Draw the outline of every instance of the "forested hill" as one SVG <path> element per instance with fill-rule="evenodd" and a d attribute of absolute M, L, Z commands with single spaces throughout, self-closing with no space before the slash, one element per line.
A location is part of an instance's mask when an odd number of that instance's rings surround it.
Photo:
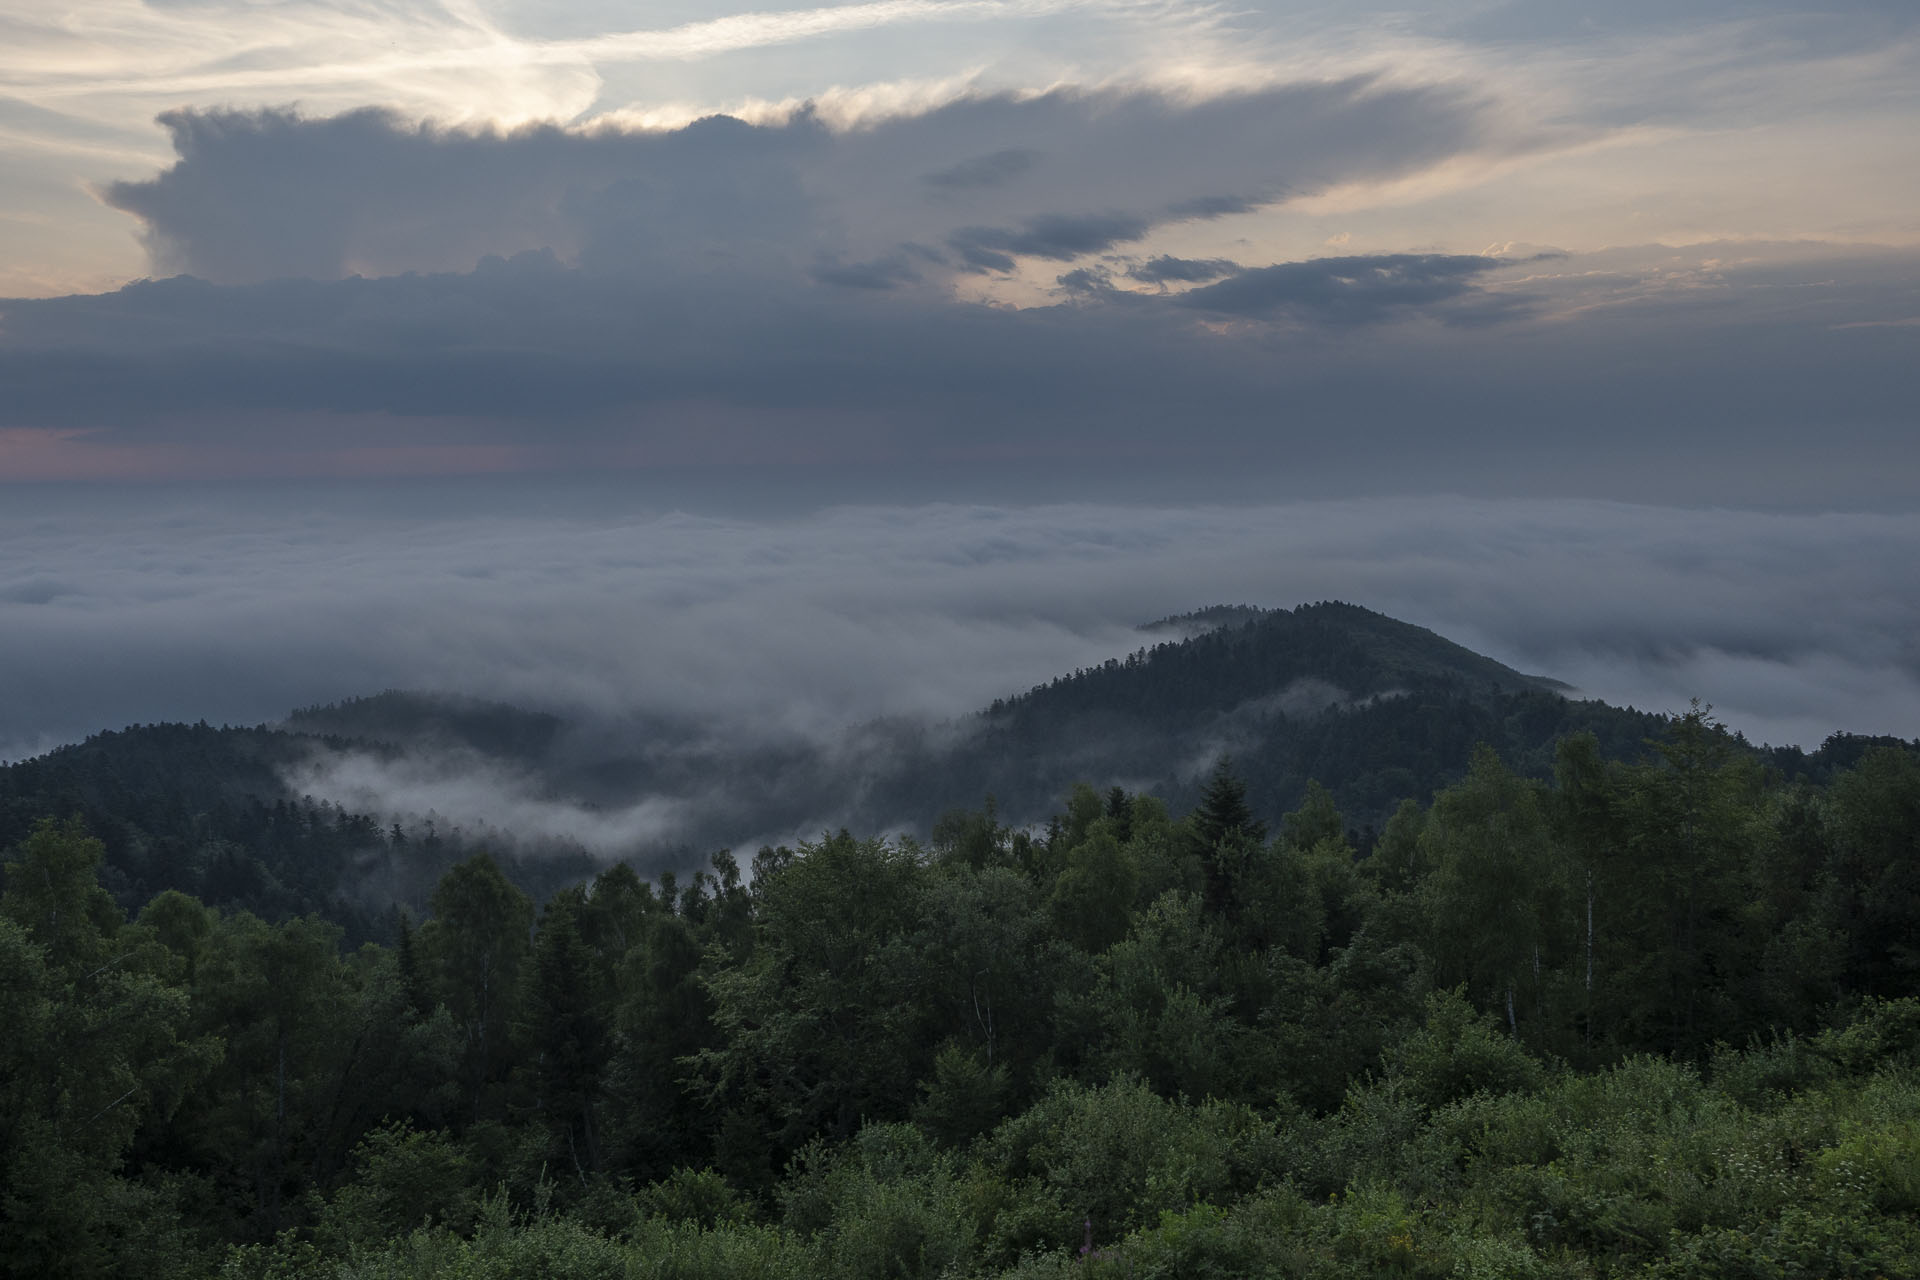
<path fill-rule="evenodd" d="M 1421 799 L 1460 776 L 1475 744 L 1491 744 L 1529 776 L 1546 777 L 1555 741 L 1571 732 L 1593 731 L 1608 756 L 1630 758 L 1664 725 L 1662 716 L 1567 699 L 1558 681 L 1523 674 L 1432 633 L 1351 604 L 1321 603 L 1286 611 L 1222 605 L 1147 624 L 1142 638 L 1169 637 L 1100 666 L 1066 675 L 945 725 L 892 718 L 854 727 L 829 749 L 789 742 L 718 746 L 701 726 L 655 720 L 589 730 L 499 704 L 392 692 L 297 712 L 284 727 L 361 739 L 404 751 L 463 750 L 536 770 L 551 789 L 611 808 L 651 794 L 698 801 L 684 837 L 694 847 L 736 843 L 769 832 L 833 828 L 926 830 L 932 815 L 993 797 L 1002 820 L 1043 823 L 1075 782 L 1154 793 L 1179 811 L 1191 806 L 1214 761 L 1227 754 L 1250 781 L 1253 811 L 1269 822 L 1298 803 L 1310 778 L 1328 787 L 1360 830 L 1379 823 L 1404 799 Z"/>
<path fill-rule="evenodd" d="M 180 890 L 215 906 L 247 910 L 272 921 L 316 912 L 344 926 L 355 942 L 390 933 L 393 903 L 422 903 L 445 870 L 478 850 L 462 839 L 415 826 L 410 833 L 396 824 L 293 793 L 285 771 L 318 750 L 353 749 L 352 740 L 256 728 L 214 727 L 202 723 L 141 725 L 101 734 L 38 758 L 0 767 L 0 850 L 23 841 L 41 817 L 76 818 L 103 843 L 102 885 L 124 906 L 136 906 L 167 890 Z M 583 855 L 516 860 L 497 848 L 515 881 L 542 895 L 591 873 L 595 865 Z"/>
<path fill-rule="evenodd" d="M 387 744 L 402 749 L 463 747 L 497 758 L 540 760 L 549 754 L 566 728 L 565 720 L 553 715 L 471 697 L 442 694 L 429 696 L 391 690 L 379 694 L 295 710 L 280 727 L 292 733 Z"/>
<path fill-rule="evenodd" d="M 392 692 L 299 711 L 271 729 L 149 724 L 113 732 L 0 770 L 0 849 L 20 841 L 39 817 L 79 817 L 106 845 L 102 882 L 128 909 L 169 887 L 274 920 L 314 910 L 346 925 L 353 938 L 386 936 L 392 903 L 420 908 L 443 871 L 482 847 L 500 857 L 513 879 L 541 897 L 615 857 L 647 870 L 698 865 L 712 849 L 834 829 L 930 831 L 939 814 L 993 800 L 1002 823 L 1044 825 L 1077 783 L 1159 797 L 1176 815 L 1194 806 L 1216 760 L 1231 756 L 1254 817 L 1271 825 L 1299 805 L 1311 778 L 1328 788 L 1364 848 L 1395 807 L 1459 780 L 1477 744 L 1488 744 L 1521 776 L 1547 778 L 1558 739 L 1588 731 L 1606 758 L 1636 760 L 1664 727 L 1664 717 L 1565 697 L 1553 681 L 1515 671 L 1425 630 L 1349 604 L 1321 603 L 1290 610 L 1218 607 L 1144 626 L 1142 637 L 1178 636 L 1019 694 L 946 726 L 894 720 L 850 728 L 843 742 L 729 744 L 695 725 L 632 721 L 591 725 L 472 698 Z M 597 815 L 666 797 L 681 820 L 670 836 L 590 855 L 562 838 L 531 849 L 457 811 L 425 816 L 357 802 L 345 809 L 289 780 L 303 762 L 350 757 L 368 772 L 426 761 L 441 771 L 498 766 L 536 801 Z M 1810 756 L 1788 748 L 1765 758 L 1783 774 L 1819 777 L 1856 761 L 1866 742 L 1841 737 Z"/>
<path fill-rule="evenodd" d="M 1491 744 L 1522 773 L 1546 777 L 1555 741 L 1572 732 L 1593 732 L 1609 756 L 1631 757 L 1663 726 L 1665 717 L 1564 697 L 1565 685 L 1544 677 L 1525 675 L 1426 630 L 1351 604 L 1329 602 L 1287 610 L 1214 609 L 1156 624 L 1158 629 L 1225 621 L 1185 640 L 1164 642 L 993 703 L 980 718 L 979 732 L 932 768 L 999 802 L 1002 811 L 1019 818 L 1043 807 L 1076 779 L 1151 791 L 1182 811 L 1195 801 L 1214 760 L 1227 753 L 1249 783 L 1249 804 L 1269 822 L 1298 803 L 1310 778 L 1328 786 L 1349 816 L 1363 823 L 1382 821 L 1403 799 L 1422 799 L 1459 777 L 1475 744 Z"/>
<path fill-rule="evenodd" d="M 1349 687 L 1357 693 L 1376 692 L 1424 679 L 1463 680 L 1504 692 L 1544 689 L 1564 693 L 1569 686 L 1548 677 L 1525 675 L 1428 630 L 1346 602 L 1323 602 L 1286 610 L 1220 606 L 1172 617 L 1141 629 L 1148 634 L 1170 630 L 1182 638 L 1145 648 L 1126 658 L 1055 679 L 1020 696 L 993 704 L 992 712 L 1021 707 L 1126 701 L 1169 721 L 1209 710 L 1225 710 L 1247 700 L 1269 695 L 1275 686 L 1298 679 L 1317 679 Z M 1162 663 L 1181 663 L 1179 683 L 1137 675 L 1131 679 L 1134 691 L 1122 692 L 1128 672 L 1139 673 Z"/>

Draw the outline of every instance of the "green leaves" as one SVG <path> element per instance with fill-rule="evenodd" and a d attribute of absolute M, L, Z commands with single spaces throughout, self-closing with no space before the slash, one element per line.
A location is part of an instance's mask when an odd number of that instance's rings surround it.
<path fill-rule="evenodd" d="M 508 882 L 492 859 L 481 855 L 455 866 L 442 880 L 432 896 L 433 919 L 421 929 L 419 945 L 429 960 L 434 990 L 464 1030 L 467 1047 L 466 1077 L 477 1103 L 485 1086 L 503 1080 L 515 1057 L 512 1030 L 519 1018 L 522 972 L 530 952 L 533 906 L 529 896 Z"/>
<path fill-rule="evenodd" d="M 167 980 L 165 954 L 148 936 L 124 928 L 118 911 L 93 880 L 100 849 L 77 823 L 43 822 L 16 853 L 0 914 L 0 1112 L 0 1274 L 29 1276 L 145 1274 L 176 1245 L 165 1194 L 127 1181 L 122 1164 L 142 1124 L 167 1116 L 219 1057 L 219 1040 L 190 1033 L 188 993 Z"/>
<path fill-rule="evenodd" d="M 1314 790 L 1270 842 L 1238 817 L 1229 773 L 1211 810 L 1175 823 L 1157 799 L 1076 787 L 1048 834 L 1003 829 L 993 812 L 944 818 L 931 856 L 912 842 L 837 837 L 756 856 L 749 886 L 730 857 L 656 890 L 622 867 L 552 896 L 541 915 L 490 859 L 469 859 L 443 879 L 426 926 L 343 957 L 340 929 L 311 917 L 269 921 L 163 893 L 128 925 L 93 880 L 100 849 L 74 824 L 44 823 L 12 854 L 0 919 L 0 1267 L 27 1274 L 206 1274 L 205 1242 L 256 1240 L 230 1256 L 232 1274 L 615 1275 L 1756 1275 L 1918 1273 L 1920 1017 L 1909 991 L 1909 883 L 1920 826 L 1920 766 L 1903 750 L 1866 751 L 1825 790 L 1762 775 L 1697 711 L 1642 763 L 1607 762 L 1591 741 L 1566 743 L 1551 788 L 1479 752 L 1463 782 L 1397 815 L 1366 860 L 1350 849 L 1330 795 Z"/>
<path fill-rule="evenodd" d="M 6 887 L 3 902 L 6 916 L 25 929 L 44 953 L 48 964 L 72 972 L 109 962 L 109 949 L 124 917 L 97 880 L 97 869 L 104 855 L 104 845 L 90 836 L 78 818 L 60 822 L 44 818 L 15 852 L 16 858 L 5 863 Z"/>
<path fill-rule="evenodd" d="M 923 1020 L 925 984 L 911 944 L 926 919 L 921 865 L 911 852 L 885 841 L 857 841 L 844 834 L 801 849 L 802 855 L 762 886 L 752 954 L 742 965 L 717 967 L 706 979 L 723 1044 L 700 1052 L 692 1062 L 715 1104 L 741 1107 L 762 1118 L 775 1147 L 793 1150 L 814 1134 L 849 1136 L 864 1119 L 906 1116 L 931 1053 Z"/>

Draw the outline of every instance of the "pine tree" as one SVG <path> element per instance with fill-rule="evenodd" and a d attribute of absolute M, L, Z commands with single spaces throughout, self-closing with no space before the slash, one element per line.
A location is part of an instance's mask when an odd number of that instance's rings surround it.
<path fill-rule="evenodd" d="M 1221 758 L 1201 802 L 1189 818 L 1206 878 L 1206 906 L 1214 914 L 1229 915 L 1233 913 L 1235 870 L 1250 852 L 1265 844 L 1265 825 L 1255 818 L 1246 803 L 1244 782 L 1233 772 L 1230 758 Z"/>
<path fill-rule="evenodd" d="M 1245 784 L 1233 771 L 1230 757 L 1221 757 L 1202 800 L 1192 815 L 1194 832 L 1203 849 L 1210 848 L 1233 836 L 1238 836 L 1254 844 L 1264 843 L 1266 836 L 1265 826 L 1255 818 L 1247 805 Z"/>

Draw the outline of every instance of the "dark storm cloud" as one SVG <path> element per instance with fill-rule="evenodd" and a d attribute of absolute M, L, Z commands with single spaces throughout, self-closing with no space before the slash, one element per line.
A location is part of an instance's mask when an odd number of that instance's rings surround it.
<path fill-rule="evenodd" d="M 822 283 L 857 289 L 886 290 L 918 281 L 921 277 L 906 260 L 903 254 L 870 262 L 854 263 L 827 263 L 816 266 L 812 273 L 814 279 Z"/>
<path fill-rule="evenodd" d="M 1056 277 L 1056 284 L 1071 294 L 1100 294 L 1106 299 L 1112 299 L 1117 295 L 1110 273 L 1099 267 L 1081 267 L 1062 274 Z"/>
<path fill-rule="evenodd" d="M 1046 309 L 1018 313 L 924 297 L 911 290 L 850 289 L 726 277 L 635 282 L 561 267 L 550 259 L 531 256 L 489 263 L 469 274 L 211 287 L 187 278 L 140 284 L 108 296 L 10 304 L 0 367 L 11 392 L 0 408 L 0 426 L 103 425 L 128 418 L 258 411 L 456 415 L 604 434 L 594 414 L 692 401 L 735 406 L 741 411 L 871 410 L 899 413 L 908 432 L 927 432 L 967 411 L 1045 412 L 1083 397 L 1079 382 L 1089 375 L 1121 376 L 1132 344 L 1125 317 L 1076 317 Z M 1221 359 L 1210 343 L 1188 343 L 1193 377 Z M 835 284 L 878 283 L 879 269 L 828 276 Z M 1171 354 L 1156 359 L 1161 378 L 1177 377 Z"/>
<path fill-rule="evenodd" d="M 1009 228 L 1044 257 L 1066 251 L 1089 210 L 1142 224 L 1224 212 L 1206 193 L 1235 189 L 1239 208 L 1337 183 L 1410 172 L 1483 144 L 1498 124 L 1488 104 L 1453 89 L 1395 87 L 1353 78 L 1331 83 L 1287 85 L 1191 103 L 1140 90 L 1057 91 L 1034 97 L 980 96 L 838 132 L 805 110 L 780 123 L 753 125 L 718 116 L 668 131 L 570 130 L 545 125 L 498 133 L 415 124 L 373 109 L 317 120 L 279 111 L 173 111 L 163 117 L 180 159 L 156 178 L 109 184 L 103 198 L 142 220 L 157 269 L 225 282 L 468 269 L 482 256 L 545 248 L 594 269 L 681 270 L 724 264 L 798 276 L 823 252 L 852 261 L 878 260 L 907 241 L 936 244 L 966 227 Z"/>
<path fill-rule="evenodd" d="M 1144 237 L 1153 225 L 1146 217 L 1124 214 L 1090 215 L 1049 215 L 1031 219 L 1019 228 L 968 227 L 960 229 L 947 241 L 963 262 L 980 269 L 1005 272 L 1014 270 L 1016 256 L 1059 261 L 1068 261 Z"/>
<path fill-rule="evenodd" d="M 1025 148 L 1009 148 L 966 160 L 947 169 L 926 175 L 922 181 L 933 187 L 944 189 L 963 189 L 1001 186 L 1025 174 L 1033 167 L 1038 153 Z"/>
<path fill-rule="evenodd" d="M 1131 457 L 1159 477 L 1176 461 L 1227 477 L 1263 473 L 1287 492 L 1378 492 L 1439 485 L 1485 492 L 1806 504 L 1911 500 L 1912 317 L 1920 314 L 1920 261 L 1893 251 L 1774 263 L 1745 245 L 1746 264 L 1717 260 L 1718 249 L 1548 261 L 1397 255 L 1319 260 L 1254 269 L 1179 295 L 1110 291 L 1089 271 L 1071 304 L 1019 310 L 965 303 L 894 274 L 892 289 L 721 271 L 643 276 L 572 269 L 546 253 L 490 260 L 471 273 L 217 287 L 189 279 L 144 283 L 107 295 L 10 303 L 0 310 L 0 428 L 87 430 L 72 447 L 218 445 L 223 457 L 467 442 L 522 450 L 530 463 L 598 465 L 609 460 L 751 462 Z"/>
<path fill-rule="evenodd" d="M 1474 280 L 1502 265 L 1498 259 L 1470 255 L 1400 254 L 1365 257 L 1334 257 L 1248 269 L 1180 296 L 1180 305 L 1225 314 L 1260 317 L 1283 315 L 1334 325 L 1373 324 L 1403 309 L 1453 307 L 1470 300 L 1484 304 L 1490 299 Z"/>
<path fill-rule="evenodd" d="M 1180 201 L 1170 206 L 1169 211 L 1173 216 L 1182 218 L 1211 219 L 1249 212 L 1259 207 L 1262 202 L 1245 196 L 1227 195 L 1208 195 Z"/>
<path fill-rule="evenodd" d="M 1179 283 L 1203 283 L 1240 271 L 1240 265 L 1228 259 L 1190 259 L 1167 255 L 1158 255 L 1129 269 L 1127 275 L 1131 278 L 1148 284 Z"/>

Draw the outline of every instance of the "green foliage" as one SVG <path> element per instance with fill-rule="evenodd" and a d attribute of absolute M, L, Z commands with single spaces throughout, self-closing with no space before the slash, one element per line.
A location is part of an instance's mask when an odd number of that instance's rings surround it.
<path fill-rule="evenodd" d="M 477 1222 L 481 1198 L 473 1161 L 445 1132 L 418 1132 L 401 1122 L 372 1131 L 354 1150 L 355 1177 L 333 1195 L 322 1214 L 315 1233 L 334 1252 L 344 1252 L 351 1246 L 374 1247 L 418 1229 L 444 1228 L 463 1235 Z"/>
<path fill-rule="evenodd" d="M 202 723 L 145 725 L 103 734 L 32 760 L 0 766 L 0 850 L 24 842 L 44 815 L 77 816 L 105 847 L 98 880 L 122 909 L 132 913 L 161 891 L 178 890 L 222 911 L 248 911 L 272 922 L 317 913 L 341 925 L 353 943 L 391 938 L 391 919 L 372 904 L 385 896 L 419 910 L 442 873 L 478 851 L 456 833 L 393 827 L 292 792 L 285 775 L 319 749 L 339 748 L 342 741 L 260 728 L 215 728 Z M 514 877 L 542 896 L 593 870 L 584 852 L 555 851 L 513 864 Z"/>
<path fill-rule="evenodd" d="M 932 1077 L 920 1085 L 924 1096 L 913 1112 L 914 1122 L 934 1139 L 947 1146 L 964 1146 L 992 1127 L 1005 1113 L 1010 1091 L 1009 1075 L 1004 1065 L 989 1067 L 981 1057 L 956 1043 L 948 1043 L 935 1058 Z"/>
<path fill-rule="evenodd" d="M 1844 935 L 1849 986 L 1867 995 L 1892 995 L 1912 991 L 1920 972 L 1920 761 L 1913 753 L 1883 746 L 1868 750 L 1853 769 L 1836 778 L 1829 792 L 1829 825 L 1833 850 L 1830 906 Z"/>
<path fill-rule="evenodd" d="M 1910 1222 L 1862 1220 L 1852 1215 L 1824 1213 L 1789 1205 L 1773 1220 L 1742 1228 L 1717 1226 L 1677 1240 L 1672 1252 L 1649 1267 L 1646 1274 L 1656 1280 L 1787 1280 L 1791 1277 L 1816 1276 L 1845 1280 L 1876 1280 L 1915 1273 L 1920 1264 L 1920 1233 Z"/>
<path fill-rule="evenodd" d="M 205 1034 L 224 1038 L 225 1054 L 191 1101 L 191 1123 L 184 1117 L 169 1130 L 175 1147 L 209 1170 L 235 1221 L 235 1228 L 256 1239 L 269 1238 L 301 1220 L 301 1173 L 315 1162 L 337 1163 L 353 1141 L 333 1126 L 338 1099 L 335 1088 L 355 1041 L 346 1033 L 355 1009 L 351 982 L 339 955 L 340 929 L 310 916 L 273 926 L 245 913 L 221 919 L 207 939 L 192 986 L 193 1024 Z"/>
<path fill-rule="evenodd" d="M 1023 1075 L 1050 1048 L 1055 1018 L 1055 990 L 1091 964 L 1058 937 L 1032 883 L 1012 869 L 995 868 L 977 873 L 964 869 L 922 879 L 923 922 L 910 944 L 911 962 L 922 984 L 920 994 L 930 1035 L 950 1034 L 977 1056 L 984 1071 Z M 1112 910 L 1111 896 L 1097 893 L 1097 899 Z M 1062 895 L 1056 892 L 1051 905 L 1057 910 Z M 1116 908 L 1124 930 L 1125 908 Z"/>
<path fill-rule="evenodd" d="M 1523 1047 L 1501 1031 L 1493 1017 L 1477 1013 L 1458 988 L 1428 996 L 1426 1023 L 1387 1052 L 1388 1069 L 1405 1081 L 1409 1094 L 1431 1109 L 1483 1092 L 1508 1093 L 1536 1088 L 1544 1075 L 1541 1066 Z"/>
<path fill-rule="evenodd" d="M 6 917 L 26 929 L 51 965 L 68 971 L 91 966 L 104 961 L 123 918 L 118 907 L 98 883 L 97 873 L 105 848 L 77 818 L 61 823 L 45 818 L 17 850 L 17 859 L 5 863 L 6 885 L 3 899 Z"/>
<path fill-rule="evenodd" d="M 528 1008 L 529 1032 L 538 1048 L 533 1071 L 539 1106 L 548 1118 L 554 1158 L 570 1164 L 582 1185 L 601 1167 L 600 1109 L 601 1075 L 611 1054 L 610 993 L 603 989 L 601 971 L 576 922 L 585 897 L 575 890 L 556 896 L 544 911 L 536 943 Z"/>
<path fill-rule="evenodd" d="M 515 1029 L 521 1023 L 522 975 L 529 957 L 534 908 L 529 897 L 505 879 L 494 860 L 481 854 L 456 866 L 446 875 L 433 893 L 433 918 L 420 930 L 419 941 L 434 996 L 449 1009 L 465 1040 L 464 1085 L 478 1115 L 508 1074 L 516 1056 Z"/>
<path fill-rule="evenodd" d="M 1280 840 L 1288 848 L 1304 851 L 1326 842 L 1342 843 L 1345 839 L 1345 826 L 1331 793 L 1315 779 L 1309 779 L 1300 807 L 1284 816 Z"/>
<path fill-rule="evenodd" d="M 1571 948 L 1577 933 L 1569 902 L 1569 873 L 1549 830 L 1543 787 L 1512 775 L 1490 750 L 1481 748 L 1465 780 L 1437 796 L 1419 837 L 1420 857 L 1432 869 L 1419 888 L 1427 914 L 1424 940 L 1440 985 L 1464 984 L 1483 1005 L 1499 1008 L 1511 1031 L 1555 1016 L 1555 985 L 1547 978 Z"/>
<path fill-rule="evenodd" d="M 794 1150 L 815 1133 L 849 1137 L 865 1119 L 906 1116 L 932 1055 L 921 1020 L 921 976 L 909 943 L 925 922 L 920 863 L 908 849 L 882 841 L 857 841 L 844 834 L 802 849 L 803 855 L 761 887 L 752 955 L 741 965 L 716 968 L 706 979 L 723 1045 L 695 1054 L 694 1064 L 714 1103 L 731 1103 L 757 1119 L 776 1149 Z"/>
<path fill-rule="evenodd" d="M 1190 819 L 1195 839 L 1203 849 L 1210 849 L 1229 838 L 1242 838 L 1253 845 L 1265 840 L 1265 826 L 1255 818 L 1246 802 L 1246 785 L 1234 771 L 1230 758 L 1223 757 L 1216 765 L 1208 785 Z"/>
<path fill-rule="evenodd" d="M 984 1158 L 989 1168 L 1016 1189 L 1016 1204 L 1001 1215 L 995 1230 L 1004 1248 L 1065 1247 L 1079 1242 L 1088 1231 L 1097 1245 L 1157 1220 L 1161 1212 L 1249 1190 L 1278 1157 L 1275 1135 L 1255 1114 L 1245 1108 L 1210 1102 L 1196 1108 L 1166 1100 L 1137 1079 L 1122 1079 L 1096 1089 L 1059 1082 L 1027 1112 L 1003 1124 L 991 1137 Z"/>
<path fill-rule="evenodd" d="M 219 1056 L 219 1041 L 190 1033 L 188 995 L 169 981 L 166 953 L 125 926 L 93 877 L 101 849 L 78 822 L 39 824 L 8 865 L 7 888 L 0 900 L 0 1083 L 0 1274 L 26 1276 L 164 1275 L 186 1265 L 193 1255 L 164 1180 L 145 1183 L 125 1177 L 123 1163 L 143 1124 L 168 1117 Z"/>
<path fill-rule="evenodd" d="M 1100 829 L 1067 852 L 1064 869 L 1057 878 L 1048 904 L 1054 925 L 1062 937 L 1089 954 L 1104 951 L 1126 935 L 1139 883 L 1138 873 L 1112 833 Z"/>
<path fill-rule="evenodd" d="M 690 1224 L 704 1230 L 741 1225 L 751 1219 L 747 1203 L 721 1176 L 709 1169 L 681 1168 L 640 1190 L 635 1197 L 638 1210 L 644 1218 Z"/>

